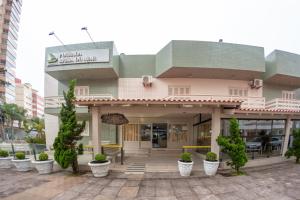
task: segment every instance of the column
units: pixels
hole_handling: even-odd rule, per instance
[[[286,120],[285,133],[284,143],[283,146],[282,155],[284,158],[284,155],[286,152],[288,148],[288,144],[291,132],[292,124],[291,116],[288,116]]]
[[[100,112],[100,108],[96,107],[91,107],[92,119],[92,143],[94,151],[94,154],[101,153],[101,121],[100,116],[101,116]]]
[[[216,140],[220,134],[221,128],[221,119],[220,117],[221,113],[220,108],[214,108],[212,114],[212,124],[211,143],[211,151],[217,154],[217,155],[219,159],[220,148],[216,141]]]
[[[118,137],[119,145],[123,145],[123,138],[122,129],[122,125],[119,125],[118,128],[118,135],[119,139]]]

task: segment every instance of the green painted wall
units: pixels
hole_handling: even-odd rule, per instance
[[[156,68],[155,73],[156,71],[156,76],[160,75],[162,73],[167,70],[172,66],[173,66],[172,61],[172,46],[173,42],[171,40],[171,42],[167,44],[164,48],[159,51],[156,56]]]
[[[215,68],[246,70],[262,72],[265,72],[265,66],[264,49],[260,47],[245,45],[227,43],[213,42],[191,41],[180,41],[176,40],[171,42],[157,54],[156,65],[156,74],[159,75],[163,72],[173,67],[192,67]]]
[[[72,44],[63,46],[58,46],[50,47],[46,48],[45,59],[45,70],[47,71],[56,70],[54,71],[65,70],[70,70],[84,68],[92,69],[93,68],[113,68],[116,74],[119,74],[118,55],[118,54],[113,41],[110,41],[106,42],[85,43],[76,44]],[[110,62],[106,63],[99,63],[79,64],[69,65],[55,66],[47,67],[47,57],[49,53],[56,53],[68,51],[83,50],[88,50],[91,49],[110,49]]]
[[[122,78],[141,78],[142,75],[150,75],[155,76],[155,55],[129,55],[121,54],[119,57],[119,62],[120,66],[119,71],[119,77]]]
[[[300,63],[300,55],[292,53],[279,50],[275,50],[269,54],[266,58],[266,68],[265,79],[266,79],[273,76],[277,74],[281,74],[296,77],[300,77],[300,67],[299,69]]]

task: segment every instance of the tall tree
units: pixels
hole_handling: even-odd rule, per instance
[[[245,150],[246,149],[245,144],[240,134],[239,124],[237,120],[238,119],[232,118],[230,121],[230,136],[220,136],[217,138],[217,142],[222,148],[222,152],[227,153],[231,160],[226,163],[230,166],[236,171],[237,175],[241,174],[240,169],[242,167],[246,164],[248,160],[247,157]]]
[[[80,134],[82,133],[85,127],[85,121],[81,123],[78,123],[76,116],[75,106],[74,101],[75,100],[74,89],[76,83],[75,79],[69,82],[69,89],[67,93],[63,93],[65,101],[65,104],[63,104],[60,113],[60,119],[61,121],[59,130],[58,135],[55,139],[53,146],[55,151],[54,155],[55,159],[59,165],[63,168],[68,168],[72,164],[73,173],[78,173],[79,171],[77,156],[77,150],[76,152],[77,147],[76,145],[77,141],[83,137]]]

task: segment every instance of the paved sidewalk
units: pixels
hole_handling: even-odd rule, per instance
[[[300,199],[300,165],[297,165],[291,162],[261,168],[247,169],[248,176],[226,177],[219,175],[210,178],[206,177],[201,174],[197,174],[188,178],[183,178],[173,173],[147,173],[144,175],[124,175],[124,173],[113,173],[109,176],[105,178],[95,178],[89,173],[78,176],[74,176],[67,172],[58,172],[51,175],[43,175],[39,176],[35,171],[25,173],[17,172],[13,169],[7,170],[0,170],[0,199],[23,200],[44,200],[48,199],[59,200],[85,200],[89,199],[100,200],[120,199],[121,200],[130,199],[151,200],[158,199],[167,200],[186,199],[191,200],[195,199],[214,200],[268,200],[279,200]]]

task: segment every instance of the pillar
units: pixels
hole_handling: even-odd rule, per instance
[[[101,153],[101,121],[100,116],[101,116],[100,112],[100,108],[96,107],[91,107],[92,119],[92,141],[93,149],[95,154],[100,153]]]
[[[286,120],[285,133],[284,143],[283,146],[282,155],[284,158],[284,155],[286,152],[288,148],[288,144],[291,132],[292,124],[291,116],[288,116]]]
[[[211,143],[211,151],[217,154],[218,159],[219,158],[220,148],[216,141],[216,140],[220,134],[221,128],[221,116],[220,118],[221,113],[220,108],[214,108],[212,114],[212,124]]]
[[[119,143],[117,144],[122,145],[123,145],[123,138],[122,129],[122,125],[119,125],[118,128],[118,139]]]

